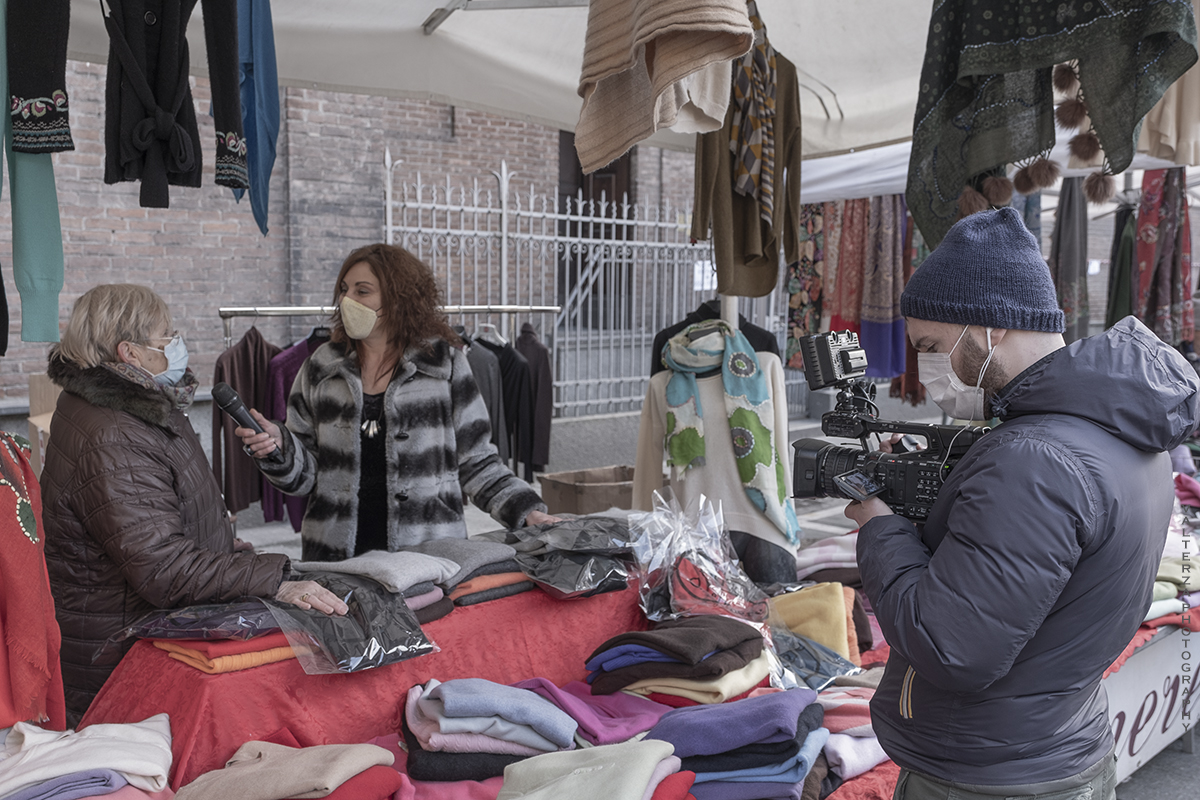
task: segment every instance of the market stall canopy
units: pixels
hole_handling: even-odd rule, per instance
[[[586,6],[556,7],[561,0],[286,0],[272,4],[279,77],[282,84],[362,93],[425,98],[574,130],[582,102],[577,93],[588,13]],[[797,66],[801,82],[803,154],[811,158],[904,141],[910,138],[929,15],[929,1],[883,2],[864,0],[757,0],[773,46]],[[98,0],[73,0],[69,52],[75,59],[107,63],[108,41]],[[207,60],[198,5],[188,33],[193,72],[203,72]],[[665,131],[653,137],[651,144],[691,150],[696,137]],[[427,36],[423,25],[438,8],[460,7]],[[500,8],[520,3],[550,7]]]

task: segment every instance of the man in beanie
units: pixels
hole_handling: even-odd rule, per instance
[[[1113,799],[1116,791],[1114,743],[1101,676],[1133,637],[1147,610],[1174,503],[1169,451],[1193,431],[1200,413],[1200,383],[1191,365],[1131,316],[1103,334],[1064,346],[1064,317],[1039,246],[1013,208],[1002,208],[961,219],[911,278],[900,302],[910,338],[919,354],[920,378],[937,404],[954,419],[1001,419],[1001,424],[977,442],[949,473],[921,530],[877,499],[851,504],[846,513],[859,524],[858,559],[864,585],[892,652],[871,706],[873,728],[887,754],[902,767],[896,798],[990,798],[1001,796]]]

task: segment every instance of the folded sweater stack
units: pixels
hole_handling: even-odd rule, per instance
[[[660,739],[671,743],[684,768],[697,772],[692,793],[698,800],[754,800],[760,798],[800,798],[806,777],[829,737],[829,731],[823,727],[823,709],[815,702],[816,694],[812,689],[801,688],[764,694],[724,704],[677,709],[667,713],[647,735],[645,740]]]
[[[517,688],[529,690],[547,699],[574,719],[578,726],[575,740],[582,746],[614,744],[625,741],[652,728],[670,708],[645,697],[622,692],[605,695],[592,695],[588,685],[577,681],[571,682],[560,688],[544,678],[534,678],[514,684]]]
[[[73,791],[72,797],[82,797],[119,791],[126,786],[149,793],[167,791],[167,779],[172,760],[170,723],[167,714],[158,714],[138,723],[118,724],[95,724],[81,730],[53,731],[25,722],[17,722],[3,739],[0,749],[0,796],[21,798],[62,797]]]
[[[732,618],[704,615],[659,623],[653,630],[629,632],[613,637],[598,647],[587,660],[592,694],[602,695],[624,690],[672,705],[722,703],[747,693],[768,678],[769,666],[761,634],[754,627]]]
[[[424,686],[415,686],[409,690],[405,710],[405,736],[410,742],[409,773],[414,779],[431,781],[482,780],[502,774],[506,766],[519,760],[544,753],[574,748],[577,722],[545,698],[535,693],[481,679],[471,678],[440,682],[433,678]]]
[[[610,800],[620,798],[651,800],[658,795],[657,790],[667,779],[680,772],[680,759],[672,754],[672,746],[664,741],[631,741],[621,743],[537,756],[505,768],[503,785],[496,800],[563,800]],[[686,781],[675,790],[682,789],[686,797]]]
[[[821,692],[816,701],[824,710],[824,727],[831,731],[823,751],[829,765],[829,769],[842,780],[848,780],[866,772],[888,759],[872,729],[869,704],[875,692],[874,688],[860,687],[832,687]]]

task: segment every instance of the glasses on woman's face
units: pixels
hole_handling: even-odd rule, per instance
[[[149,341],[141,344],[149,349],[160,352],[164,352],[167,347],[178,339],[182,339],[181,334],[176,330],[166,335],[149,339]],[[166,342],[167,344],[162,347],[155,347],[151,344],[156,342]]]

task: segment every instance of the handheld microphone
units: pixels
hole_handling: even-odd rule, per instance
[[[219,382],[212,388],[212,395],[221,409],[228,415],[241,427],[252,429],[258,433],[264,432],[262,427],[255,421],[234,389],[224,382]],[[264,458],[278,463],[283,461],[282,451],[278,447]]]

